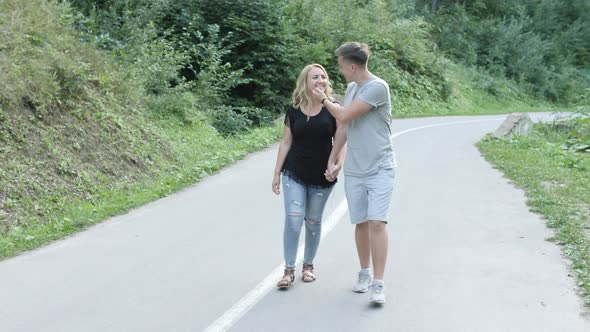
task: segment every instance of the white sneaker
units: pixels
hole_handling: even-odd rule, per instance
[[[359,293],[363,293],[367,292],[371,283],[372,279],[372,277],[370,273],[363,273],[363,271],[362,271],[358,273],[358,278],[356,282],[353,286],[353,291]]]
[[[386,300],[384,289],[384,283],[382,282],[374,282],[371,286],[371,291],[370,302],[373,303],[379,304],[383,304],[387,301]]]

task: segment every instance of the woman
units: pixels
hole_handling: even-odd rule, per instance
[[[339,124],[322,103],[312,98],[313,89],[318,88],[325,92],[327,98],[332,99],[332,90],[326,70],[320,64],[310,64],[303,69],[298,77],[292,97],[292,103],[288,108],[285,118],[284,135],[279,147],[272,184],[272,189],[275,194],[280,195],[281,172],[282,173],[285,213],[285,221],[283,239],[285,266],[284,275],[276,286],[280,288],[286,288],[291,286],[293,282],[299,236],[304,222],[306,230],[302,278],[303,282],[313,282],[316,278],[313,272],[313,261],[318,248],[321,235],[321,221],[324,208],[344,159],[346,135],[346,127]]]

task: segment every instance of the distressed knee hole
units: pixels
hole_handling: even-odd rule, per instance
[[[296,206],[298,207],[302,207],[303,205],[304,204],[300,201],[296,200],[291,200],[291,204]]]
[[[288,214],[286,220],[285,227],[286,227],[291,230],[293,230],[297,232],[299,232],[304,222],[302,214]]]
[[[311,218],[306,218],[306,223],[308,223],[310,225],[314,225],[321,224],[321,219]]]
[[[321,219],[312,219],[314,218],[307,219],[306,217],[306,227],[311,233],[311,235],[315,237],[319,235],[321,231]]]

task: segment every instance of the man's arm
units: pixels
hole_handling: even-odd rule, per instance
[[[317,88],[313,90],[314,97],[320,101],[324,100],[323,104],[337,121],[344,123],[348,123],[348,122],[361,116],[371,110],[373,106],[359,99],[355,99],[349,107],[345,110],[343,106],[332,102],[331,100],[327,99],[325,93],[321,89]]]

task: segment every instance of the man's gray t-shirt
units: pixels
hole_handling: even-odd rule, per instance
[[[344,105],[345,109],[349,107],[355,99],[359,99],[372,106],[371,110],[348,123],[347,134],[347,152],[344,167],[344,174],[351,176],[365,176],[375,174],[381,169],[390,169],[395,167],[395,155],[392,144],[391,133],[391,108],[390,93],[388,85],[385,81],[373,75],[369,80],[360,85],[354,82],[349,84],[344,99]]]

